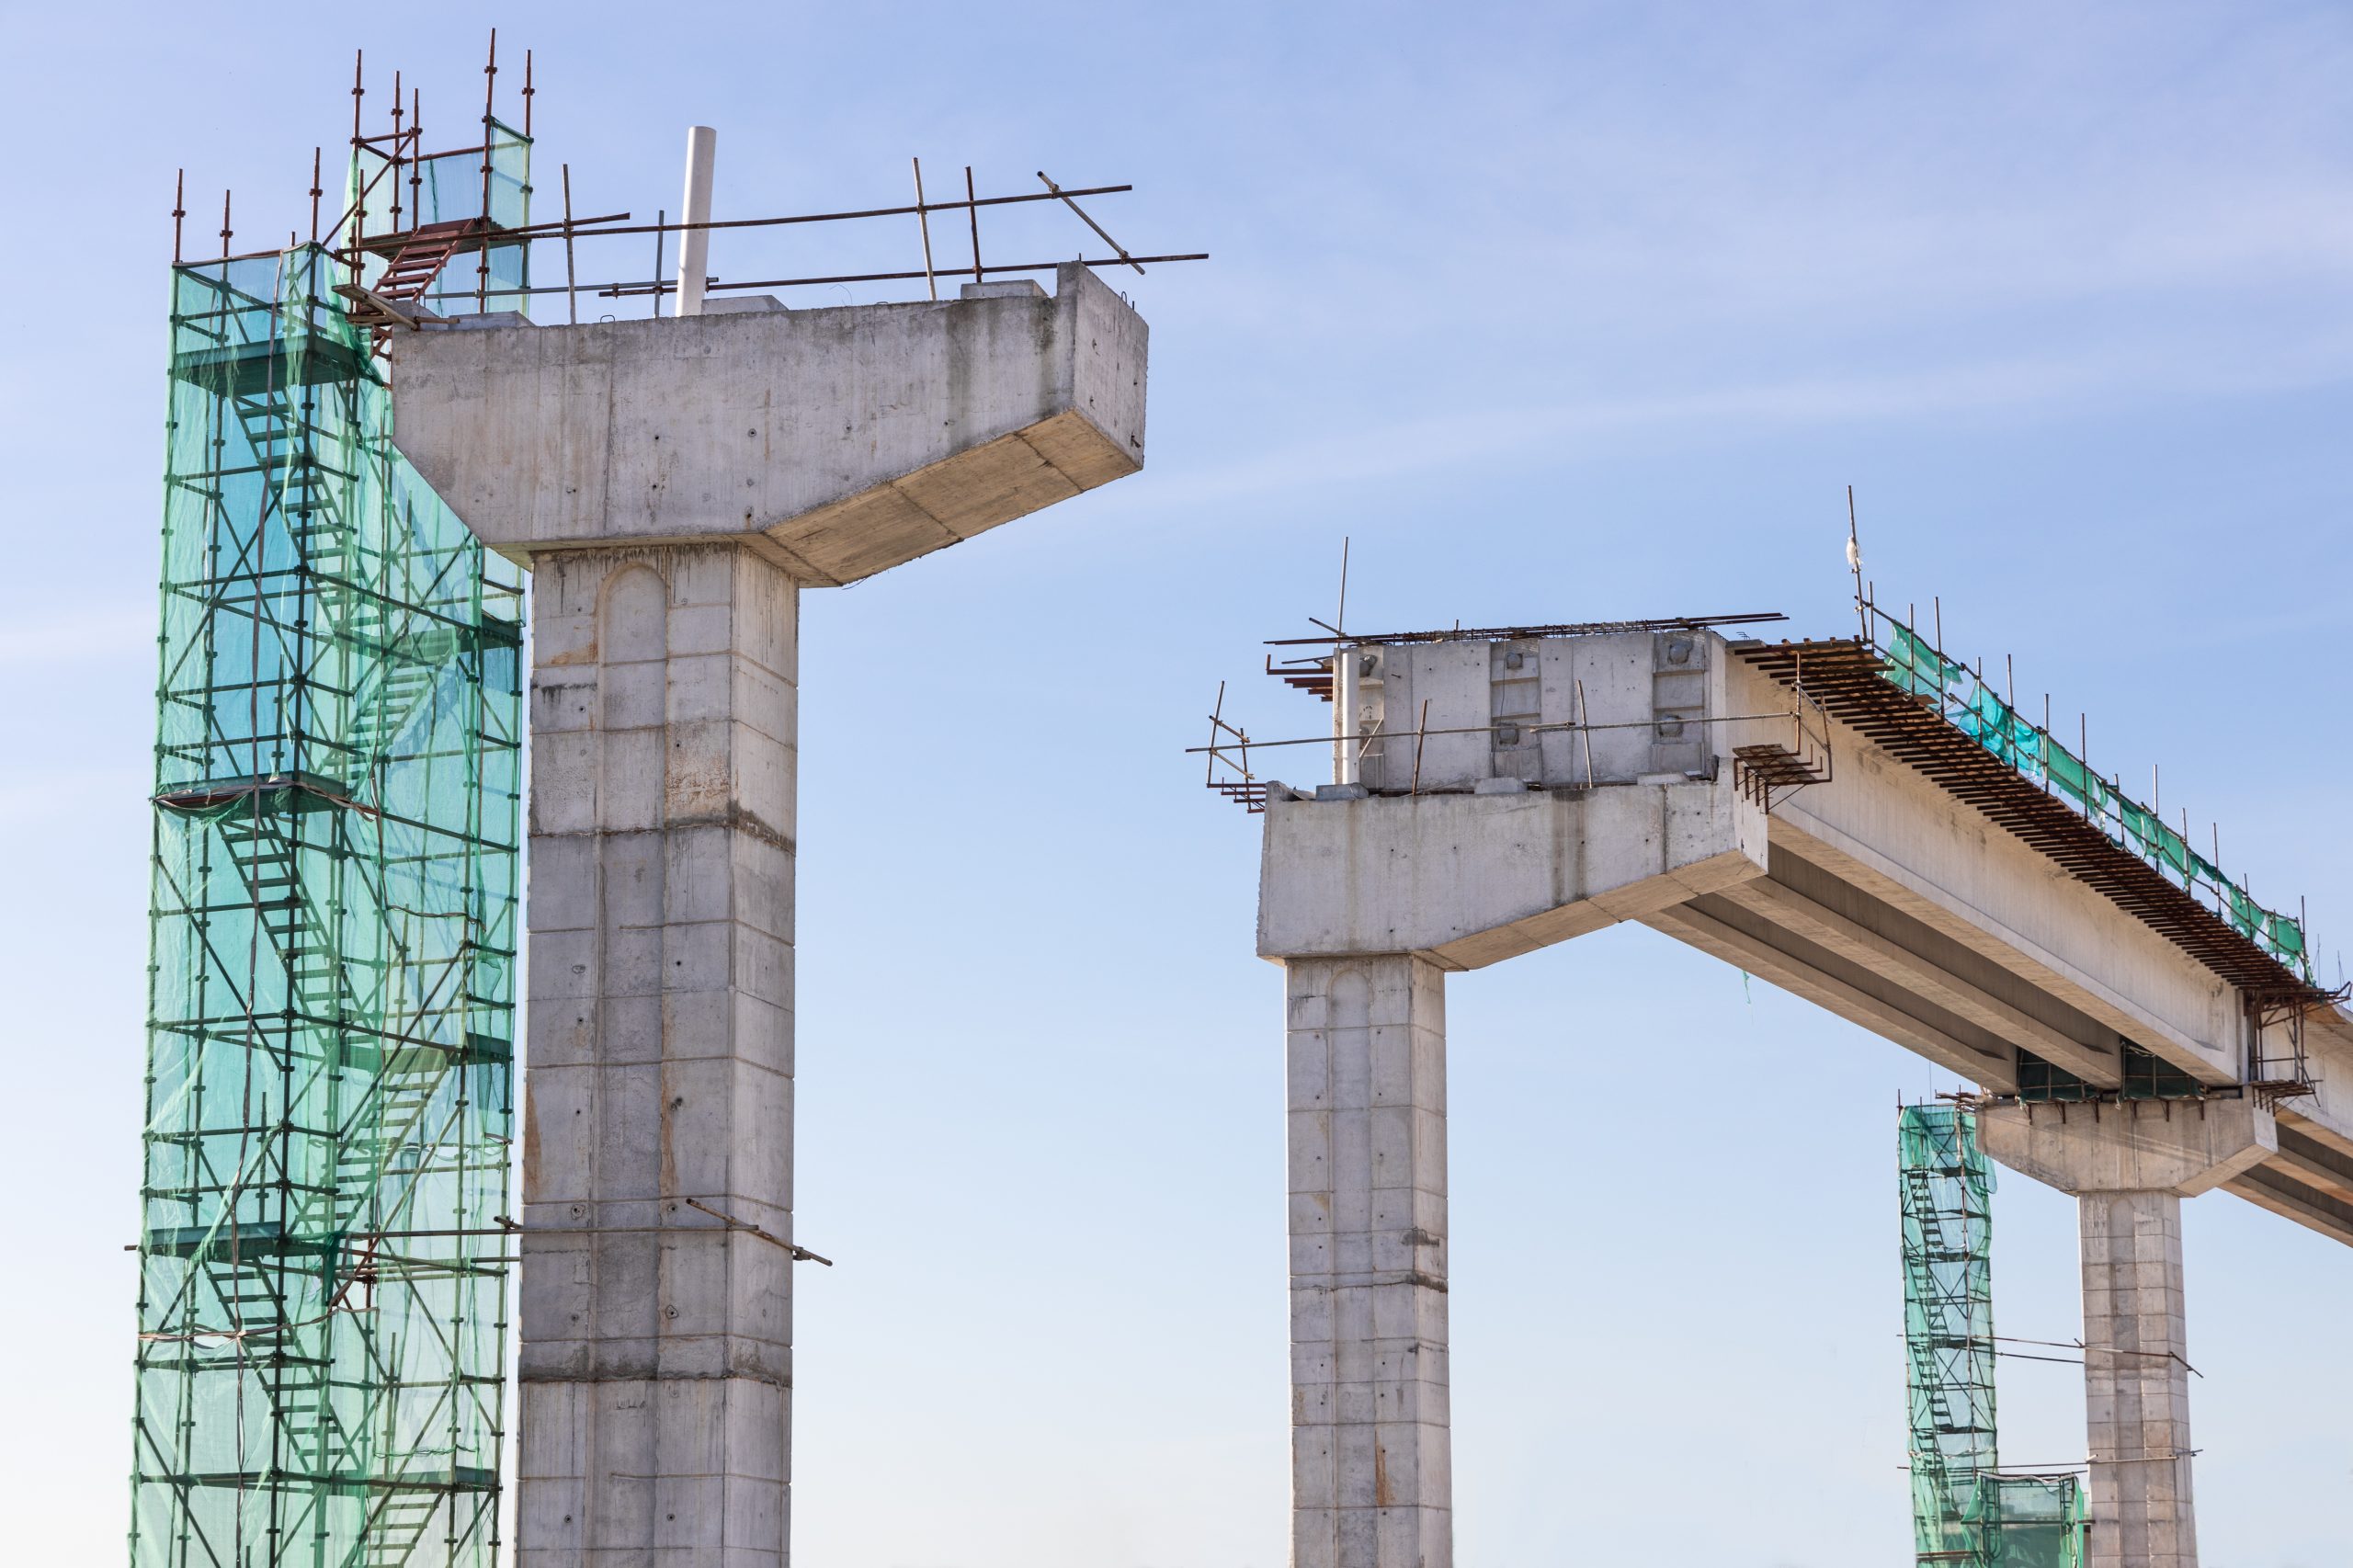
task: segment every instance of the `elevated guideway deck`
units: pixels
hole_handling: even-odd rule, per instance
[[[1742,967],[1947,1068],[1981,1090],[1981,1136],[1991,1157],[2078,1197],[2082,1228],[2092,1568],[2196,1568],[2179,1201],[2218,1188],[2353,1244],[2353,1017],[2313,979],[2303,923],[2263,907],[2162,821],[1908,629],[1866,619],[1867,636],[1802,643],[1732,640],[1702,620],[1333,638],[1270,672],[1333,703],[1332,784],[1292,789],[1252,768],[1309,756],[1217,722],[1209,784],[1265,814],[1257,951],[1286,969],[1292,1324],[1294,1560],[1342,1568],[1444,1568],[1451,1562],[1444,1005],[1448,977],[1631,919]]]
[[[1361,858],[1367,834],[1381,844],[1385,898],[1416,906],[1398,925],[1461,932],[1424,950],[1442,969],[1471,969],[1617,920],[1634,919],[1791,991],[1943,1066],[1991,1094],[2032,1104],[2182,1103],[2247,1096],[2276,1119],[2279,1147],[2227,1190],[2353,1244],[2353,1016],[2256,931],[2252,936],[2019,767],[1985,745],[1858,638],[1797,643],[1737,641],[1695,630],[1355,644],[1353,782],[1315,791],[1275,787],[1267,837],[1265,898],[1273,912],[1324,894],[1292,857],[1344,821]],[[1754,808],[1754,838],[1701,892],[1683,889],[1663,869],[1580,898],[1565,881],[1558,906],[1532,926],[1401,869],[1451,865],[1461,880],[1502,885],[1544,848],[1528,835],[1537,797],[1548,802],[1542,838],[1579,863],[1624,832],[1629,790],[1711,799],[1722,824]],[[1395,950],[1393,932],[1329,932],[1324,950]],[[1313,665],[1290,681],[1330,698],[1342,682]],[[1279,959],[1291,936],[1262,925],[1261,952]],[[1443,824],[1430,814],[1451,797],[1462,803]],[[1329,867],[1343,851],[1321,844],[1313,854]]]
[[[1728,645],[1727,698],[1734,711],[1762,711],[1779,696],[1804,694],[1823,704],[1832,763],[1826,779],[1772,801],[1766,875],[1669,911],[1648,922],[1905,1045],[1989,1091],[2034,1102],[2091,1097],[2040,1067],[2045,1062],[2121,1101],[2196,1101],[2245,1096],[2276,1117],[2279,1149],[2224,1189],[2342,1241],[2353,1244],[2353,1021],[2334,998],[1919,699],[1881,676],[1867,646],[1847,642]]]

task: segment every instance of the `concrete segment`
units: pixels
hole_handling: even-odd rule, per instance
[[[1444,971],[1425,959],[1389,956],[1291,960],[1286,964],[1294,1517],[1292,1568],[1449,1568],[1452,1559],[1448,1368]]]

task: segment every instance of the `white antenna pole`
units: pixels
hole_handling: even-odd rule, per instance
[[[1854,581],[1854,594],[1863,642],[1867,643],[1870,641],[1871,625],[1866,607],[1867,600],[1864,588],[1853,485],[1848,484],[1847,490],[1850,526],[1849,539],[1847,545],[1847,557]]]
[[[1344,536],[1338,606],[1336,615],[1333,666],[1334,783],[1343,785],[1357,783],[1358,654],[1345,640],[1345,614],[1350,540]]]
[[[1360,666],[1363,656],[1354,644],[1336,644],[1334,662],[1335,682],[1336,784],[1353,785],[1359,781],[1358,759],[1363,745],[1358,713],[1360,706]]]
[[[716,143],[715,128],[693,125],[688,131],[684,188],[683,221],[688,226],[681,233],[675,315],[682,317],[703,313],[709,248],[710,223]]]

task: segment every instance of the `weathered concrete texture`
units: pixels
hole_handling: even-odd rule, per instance
[[[1719,780],[1617,786],[1580,791],[1388,796],[1325,801],[1269,798],[1263,841],[1258,949],[1266,957],[1386,952],[1418,953],[1450,970],[1480,967],[1630,918],[1640,917],[1762,874],[1766,862],[1765,813],[1736,790],[1727,771]]]
[[[784,1249],[691,1205],[791,1238],[792,966],[796,585],[762,557],[728,544],[563,551],[540,561],[534,587],[528,1040],[521,1286],[519,1560],[527,1568],[665,1562],[780,1568],[787,1555],[792,1265]]]
[[[1448,1369],[1444,972],[1425,960],[1392,955],[1334,960],[1294,959],[1286,962],[1292,1388],[1293,1568],[1449,1568],[1452,1557]]]
[[[484,543],[516,560],[592,542],[740,539],[810,585],[841,585],[870,575],[1137,470],[1143,460],[1147,332],[1142,319],[1085,266],[1061,267],[1055,295],[1009,292],[962,300],[786,312],[752,312],[509,331],[399,333],[392,341],[395,442]]]
[[[2087,1541],[2091,1568],[2195,1568],[2198,1559],[2193,1504],[2179,1196],[2163,1191],[2089,1192],[2080,1199],[2091,1528]]]

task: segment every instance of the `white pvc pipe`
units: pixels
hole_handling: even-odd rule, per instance
[[[1345,785],[1358,783],[1358,756],[1362,746],[1359,717],[1359,676],[1362,655],[1354,646],[1342,645],[1335,653],[1336,688],[1335,693],[1335,783]]]
[[[715,156],[716,130],[706,126],[691,126],[688,131],[682,221],[689,226],[710,222]],[[709,229],[690,226],[681,233],[675,314],[680,317],[699,315],[703,312],[709,250]]]

